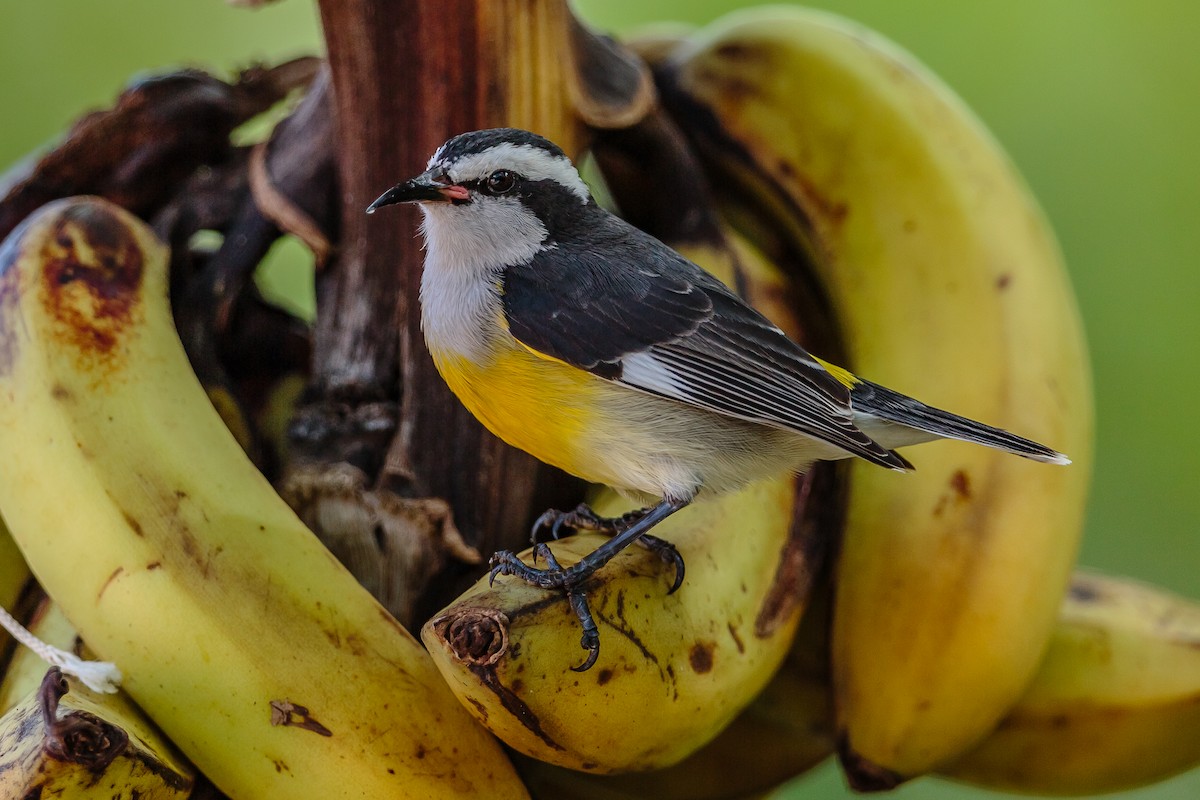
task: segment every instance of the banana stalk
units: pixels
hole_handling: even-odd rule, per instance
[[[837,316],[853,372],[936,405],[1050,443],[1075,459],[1073,467],[1050,468],[966,444],[940,443],[910,450],[916,473],[905,478],[865,465],[854,465],[844,540],[837,571],[832,659],[842,764],[856,789],[886,789],[948,761],[980,741],[1020,695],[1043,655],[1077,548],[1091,457],[1091,393],[1079,319],[1057,248],[1041,213],[996,143],[953,94],[910,56],[863,28],[822,12],[778,8],[730,15],[674,49],[658,68],[664,101],[716,173],[737,221],[763,249],[807,252],[813,273]]]
[[[166,252],[142,222],[105,201],[85,198],[50,204],[26,222],[0,248],[0,430],[0,504],[16,541],[43,585],[100,657],[118,663],[128,692],[185,754],[223,791],[235,797],[356,798],[365,796],[524,797],[526,793],[496,743],[461,710],[418,642],[390,617],[297,519],[243,453],[205,396],[174,332],[167,300]]]
[[[429,559],[389,559],[389,552],[431,549],[425,530],[442,528],[442,519],[427,514],[429,496],[446,501],[467,544],[483,554],[523,545],[530,520],[548,506],[577,503],[584,487],[488,434],[451,394],[422,344],[417,292],[423,259],[408,210],[386,221],[362,214],[367,204],[401,176],[417,173],[433,151],[453,133],[498,126],[519,126],[547,136],[574,155],[586,147],[589,127],[625,126],[645,113],[654,95],[645,67],[578,23],[565,0],[423,0],[398,4],[389,0],[322,0],[318,4],[329,50],[342,216],[336,268],[318,287],[312,382],[300,409],[291,453],[308,497],[315,497],[313,516],[366,521],[343,530],[317,531],[325,540],[346,542],[336,550],[356,574],[376,584],[380,565],[394,573],[389,580],[424,598],[407,622],[417,622],[461,591],[466,570],[429,568]],[[402,513],[382,516],[366,504],[354,514],[339,514],[338,461],[353,463],[378,490],[364,498],[376,507],[401,507]],[[307,480],[312,464],[331,468],[333,481]],[[410,544],[389,533],[387,547],[377,545],[375,529],[399,529]],[[336,443],[327,431],[347,429]],[[401,615],[415,607],[393,607]]]

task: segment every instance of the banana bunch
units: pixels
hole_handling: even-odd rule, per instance
[[[167,252],[140,220],[105,201],[83,197],[44,206],[11,235],[0,250],[0,507],[14,539],[39,580],[91,648],[126,674],[125,689],[184,754],[223,791],[233,797],[360,798],[365,796],[524,797],[526,792],[497,744],[460,709],[418,642],[396,623],[307,530],[248,460],[196,381],[175,331],[167,301]]]
[[[1031,683],[998,725],[978,746],[936,770],[940,776],[995,790],[1038,795],[1081,796],[1125,790],[1168,778],[1200,763],[1200,604],[1128,579],[1077,570],[1057,616],[1049,648]],[[587,775],[530,761],[517,762],[535,797],[587,800],[633,800],[650,797],[698,800],[751,797],[806,771],[835,749],[830,676],[814,662],[828,635],[818,622],[806,615],[790,657],[763,693],[718,738],[673,769],[618,776]]]
[[[630,547],[594,576],[586,591],[606,644],[593,670],[574,673],[579,627],[566,599],[514,580],[478,581],[421,629],[427,652],[353,580],[253,468],[192,373],[170,321],[164,249],[135,217],[95,198],[46,205],[0,246],[0,507],[22,557],[0,536],[0,593],[26,579],[26,560],[56,603],[40,629],[49,639],[77,636],[126,674],[128,695],[204,776],[233,798],[519,797],[696,799],[757,796],[836,753],[852,787],[879,791],[926,773],[1010,791],[1079,794],[1136,786],[1200,764],[1200,607],[1120,579],[1073,573],[1091,457],[1091,402],[1085,343],[1060,256],[1040,211],[996,143],[953,94],[911,57],[871,32],[824,13],[776,7],[732,15],[703,29],[658,34],[630,42],[656,75],[663,136],[619,165],[597,158],[633,218],[663,152],[676,149],[707,185],[683,203],[716,221],[702,236],[662,237],[748,298],[790,334],[833,345],[815,352],[907,394],[1048,443],[1072,456],[1072,467],[1050,468],[970,445],[944,441],[905,452],[918,469],[909,477],[862,465],[784,476],[684,509],[654,531],[675,545],[688,566],[683,587],[671,594],[658,553]],[[0,696],[11,708],[0,724],[12,780],[39,774],[42,731],[30,721],[51,707],[106,720],[190,775],[128,707],[53,680],[31,686],[41,667],[25,654],[12,660]],[[567,565],[597,546],[594,533],[552,542],[553,557]],[[589,500],[600,515],[619,516],[630,503],[600,487]],[[113,796],[184,796],[189,789],[155,795],[131,771]],[[515,751],[516,770],[492,734]]]

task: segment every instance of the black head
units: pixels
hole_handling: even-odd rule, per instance
[[[457,207],[519,203],[552,231],[562,222],[570,219],[579,208],[592,204],[589,190],[562,149],[546,138],[524,130],[509,128],[495,128],[461,134],[450,139],[435,152],[424,173],[387,191],[368,208],[369,213],[382,206],[399,203],[446,204]]]

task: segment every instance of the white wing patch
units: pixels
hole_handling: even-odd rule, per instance
[[[621,359],[622,372],[621,381],[664,395],[682,399],[687,396],[686,387],[664,364],[649,353],[642,352],[628,355]]]

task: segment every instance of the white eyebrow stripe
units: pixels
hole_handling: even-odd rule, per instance
[[[554,156],[533,145],[504,142],[488,148],[483,152],[465,156],[445,165],[450,178],[457,183],[486,177],[498,169],[510,169],[531,180],[552,179],[573,192],[585,204],[590,197],[590,192],[569,159],[563,156]],[[430,161],[430,168],[439,162],[440,149]]]

